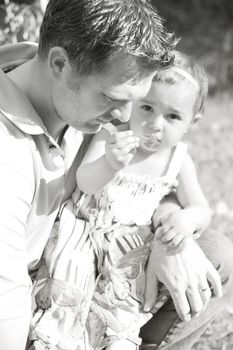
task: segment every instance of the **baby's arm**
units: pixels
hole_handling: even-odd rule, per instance
[[[131,130],[117,132],[113,135],[111,135],[103,128],[98,134],[94,135],[84,158],[80,166],[77,171],[76,176],[78,186],[85,194],[94,194],[104,187],[114,176],[116,172],[126,166],[132,159],[134,157],[135,151],[139,144],[138,138],[134,136]]]
[[[181,209],[166,216],[161,219],[161,226],[156,230],[155,237],[165,244],[166,249],[173,249],[181,245],[185,238],[190,237],[196,232],[201,233],[209,224],[211,217],[210,208],[200,186],[196,175],[196,171],[193,162],[188,154],[185,159],[178,177],[179,184],[177,188],[177,199],[181,206]]]
[[[106,350],[119,350],[123,349],[132,350],[136,350],[138,348],[136,344],[126,339],[121,339],[123,340],[118,340],[106,348]]]

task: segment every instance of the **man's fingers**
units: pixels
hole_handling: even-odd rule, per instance
[[[191,315],[196,316],[198,316],[203,310],[203,305],[204,307],[203,300],[201,294],[201,292],[198,287],[198,285],[197,285],[187,289],[186,293],[190,306],[191,311]]]
[[[149,312],[154,306],[156,302],[158,293],[158,281],[156,277],[153,273],[152,265],[151,267],[149,263],[147,269],[146,274],[146,281],[145,285],[144,302],[144,306],[143,308],[145,312]]]
[[[199,289],[200,293],[203,303],[203,308],[205,309],[210,299],[212,294],[211,290],[207,281],[202,282],[199,286]]]
[[[211,265],[210,264],[209,269],[207,272],[207,279],[210,283],[210,287],[211,286],[213,291],[213,295],[216,297],[222,297],[223,294],[222,289],[222,285],[220,276],[216,269]]]
[[[185,289],[181,290],[182,289],[176,290],[173,288],[172,287],[169,291],[173,300],[174,305],[177,313],[181,320],[185,321],[189,321],[191,317],[190,310],[191,312],[190,307],[185,291]]]
[[[156,301],[154,305],[151,310],[151,314],[152,312],[153,314],[157,312],[166,302],[169,298],[170,295],[169,295],[168,291],[160,293],[159,292],[159,296]]]

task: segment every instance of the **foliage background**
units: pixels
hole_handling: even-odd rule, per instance
[[[177,48],[192,55],[204,66],[209,78],[210,91],[205,115],[199,123],[195,125],[189,134],[187,141],[190,145],[190,151],[197,167],[200,182],[212,209],[213,215],[212,226],[216,229],[222,231],[233,240],[233,143],[232,139],[233,131],[233,101],[232,97],[233,77],[233,0],[153,0],[160,13],[165,20],[165,25],[181,39]],[[20,1],[0,0],[0,44],[21,41],[38,41],[38,29],[41,21],[46,0],[30,0]],[[233,308],[230,304],[226,311],[216,319],[194,347],[197,350],[233,350]]]
[[[177,36],[182,38],[179,43],[178,48],[195,56],[204,66],[209,76],[210,91],[211,95],[220,92],[232,90],[233,72],[233,21],[233,0],[152,0],[162,16],[165,20],[165,24],[170,30],[175,32]],[[38,29],[42,19],[43,12],[42,10],[45,6],[47,0],[0,0],[0,44],[25,40],[34,41],[38,41]]]
[[[175,31],[176,34],[182,38],[178,47],[182,50],[195,56],[204,66],[209,76],[209,80],[211,93],[228,89],[232,89],[233,71],[233,0],[159,0],[153,0],[160,12],[166,20],[167,27]]]

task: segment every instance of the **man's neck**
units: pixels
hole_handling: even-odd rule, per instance
[[[43,63],[39,62],[37,56],[24,64],[18,67],[9,73],[8,74],[9,78],[23,91],[30,101],[32,105],[48,131],[51,136],[57,141],[63,133],[63,130],[65,126],[64,122],[61,121],[56,112],[54,108],[52,103],[51,88],[51,82],[48,77],[50,75],[46,72],[46,68]]]

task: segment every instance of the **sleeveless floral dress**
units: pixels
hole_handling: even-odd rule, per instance
[[[187,149],[185,144],[179,143],[176,147],[168,168],[166,175],[153,179],[148,176],[140,176],[120,171],[110,183],[96,195],[85,199],[81,209],[82,213],[90,222],[90,238],[98,260],[98,276],[87,322],[90,343],[94,349],[103,349],[117,339],[128,339],[139,345],[141,341],[138,336],[140,329],[153,315],[142,311],[145,282],[145,266],[147,262],[151,243],[154,237],[151,225],[151,219],[154,212],[158,207],[161,200],[177,187],[177,177]],[[157,306],[158,310],[167,299],[167,292],[162,290]]]
[[[70,200],[66,202],[61,211],[59,219],[55,225],[44,255],[46,270],[45,275],[43,270],[38,278],[39,292],[35,292],[37,306],[32,320],[30,332],[31,349],[88,350],[101,350],[118,339],[127,339],[139,345],[141,341],[138,335],[141,327],[152,317],[152,313],[146,313],[142,311],[145,280],[145,266],[149,257],[150,245],[154,237],[151,225],[151,219],[162,198],[174,190],[177,185],[177,177],[185,155],[187,147],[184,143],[178,143],[171,158],[167,173],[163,176],[153,179],[148,176],[139,176],[122,171],[118,172],[111,182],[95,195],[90,196],[85,194],[80,198],[80,193],[77,188]],[[167,292],[163,288],[158,299],[157,309],[159,309],[167,299]]]

